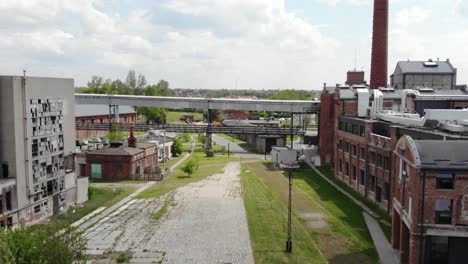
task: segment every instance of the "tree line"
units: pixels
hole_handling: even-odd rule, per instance
[[[136,73],[135,70],[130,70],[127,75],[124,81],[118,79],[114,80],[108,79],[104,80],[103,76],[93,75],[87,85],[87,87],[82,87],[76,88],[76,92],[81,93],[108,94],[131,95],[158,96],[173,96],[173,92],[169,87],[169,81],[161,80],[156,84],[152,84],[148,85],[146,79],[145,75]],[[166,120],[167,110],[163,108],[145,107],[137,107],[136,109],[139,115],[143,115],[148,123],[165,123]]]

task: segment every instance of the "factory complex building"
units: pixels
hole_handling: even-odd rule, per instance
[[[69,207],[87,200],[88,179],[84,177],[77,177],[75,170],[75,146],[74,83],[72,79],[63,79],[13,76],[0,76],[0,160],[1,164],[0,183],[0,226],[16,226],[41,222],[50,216],[67,210]]]

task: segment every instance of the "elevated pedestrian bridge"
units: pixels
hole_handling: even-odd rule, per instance
[[[304,135],[304,130],[297,128],[281,128],[265,127],[227,126],[218,126],[196,125],[175,125],[171,124],[163,125],[130,124],[129,124],[119,124],[119,129],[122,131],[129,131],[132,126],[137,131],[160,130],[165,130],[169,132],[186,133],[214,133],[237,134],[271,135],[278,135],[282,136],[291,135]],[[75,126],[77,130],[109,130],[109,124],[90,123],[76,123]]]
[[[87,94],[75,94],[75,104],[97,104],[113,106],[123,105],[149,107],[157,107],[173,109],[199,109],[222,110],[260,111],[291,113],[318,113],[320,109],[320,101],[282,100],[246,99],[209,98],[191,97],[173,97],[151,96],[121,95]]]

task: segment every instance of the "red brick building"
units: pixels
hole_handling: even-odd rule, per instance
[[[136,124],[137,120],[137,113],[133,107],[127,106],[119,106],[118,111],[119,120],[115,120],[115,114],[110,115],[109,106],[103,105],[95,105],[91,104],[83,105],[75,104],[75,123],[105,124],[109,124],[109,122],[116,122],[126,124]],[[76,138],[79,139],[95,138],[107,136],[108,131],[104,130],[84,130],[76,129]]]
[[[88,152],[86,155],[86,162],[85,173],[92,178],[97,179],[104,179],[108,180],[115,179],[150,179],[155,177],[159,177],[160,173],[158,159],[158,151],[157,144],[147,143],[138,143],[133,135],[133,130],[132,130],[126,147],[121,143],[111,143],[110,147]]]
[[[395,149],[395,158],[393,168],[395,172],[393,210],[392,246],[399,252],[402,263],[466,263],[467,258],[468,238],[468,141],[415,140],[408,136],[403,136],[398,142]]]

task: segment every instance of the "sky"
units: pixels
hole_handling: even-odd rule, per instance
[[[292,89],[321,90],[324,83],[331,85],[345,82],[346,71],[354,69],[364,70],[368,79],[370,67],[373,0],[63,0],[0,0],[0,75],[21,75],[24,68],[30,76],[64,77],[75,79],[75,86],[85,86],[93,74],[112,79],[124,79],[131,68],[145,75],[149,83],[155,83],[161,79],[167,80],[172,88],[215,89]],[[393,71],[398,60],[449,59],[458,69],[458,83],[468,83],[468,0],[390,0],[389,63],[389,75]]]

